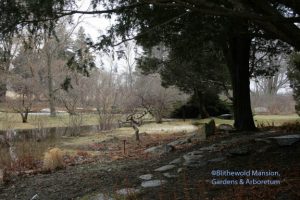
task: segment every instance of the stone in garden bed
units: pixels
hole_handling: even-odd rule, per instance
[[[293,135],[287,135],[275,137],[270,137],[268,138],[276,140],[276,142],[277,142],[279,146],[290,146],[295,143],[299,141],[300,141],[300,135],[295,134]]]
[[[143,152],[147,153],[151,153],[160,155],[168,153],[174,151],[175,148],[173,146],[169,145],[158,145],[160,146],[155,146],[147,149]]]
[[[257,142],[263,142],[269,144],[271,143],[271,141],[265,138],[255,138],[254,141]]]
[[[215,122],[212,118],[208,123],[205,123],[205,131],[206,137],[209,137],[215,134],[215,128],[216,130]]]
[[[166,181],[164,180],[151,180],[149,181],[145,181],[141,183],[141,186],[144,188],[157,187],[161,186],[161,185],[166,183]]]
[[[97,194],[94,198],[91,199],[94,200],[115,200],[115,199],[108,196],[109,195],[105,195],[102,193]]]
[[[185,161],[198,160],[204,157],[203,156],[202,154],[204,153],[201,151],[193,151],[191,152],[190,152],[184,155],[183,157]]]
[[[151,180],[153,176],[152,174],[145,174],[140,176],[139,175],[139,179],[146,180]]]
[[[181,173],[183,170],[183,168],[178,168],[177,173]]]
[[[220,157],[216,158],[208,160],[208,162],[213,163],[217,162],[221,162],[225,160],[227,158],[225,157]]]
[[[154,171],[161,172],[167,171],[175,168],[175,165],[167,165],[163,166],[154,170]]]
[[[141,191],[139,189],[133,188],[124,188],[119,190],[118,191],[117,189],[116,194],[126,196],[135,195],[133,194],[137,194]]]
[[[233,115],[231,114],[223,114],[218,117],[218,118],[225,119],[229,119],[227,120],[232,119],[233,119]]]
[[[234,131],[235,130],[233,126],[228,124],[220,124],[217,128],[218,130],[227,132]]]
[[[216,144],[212,144],[212,145],[205,147],[200,148],[199,151],[207,151],[211,152],[219,150],[218,149],[218,148]]]
[[[168,173],[163,173],[164,176],[168,178],[177,178],[179,176],[177,175],[171,174],[167,172]]]
[[[169,163],[170,165],[179,164],[182,162],[182,158],[178,158],[176,159],[175,159]]]
[[[207,161],[203,160],[189,160],[191,161],[186,161],[183,165],[188,167],[191,168],[199,168],[205,166],[207,163]]]
[[[167,144],[171,146],[181,145],[193,142],[191,140],[191,138],[187,137],[189,138],[179,139],[169,143]]]

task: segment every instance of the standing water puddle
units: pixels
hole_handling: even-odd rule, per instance
[[[11,165],[12,154],[16,154],[21,165],[35,165],[32,163],[42,159],[43,155],[49,148],[54,147],[62,143],[67,137],[74,136],[85,134],[98,132],[98,125],[88,125],[90,126],[70,127],[56,127],[36,129],[25,129],[5,131],[0,131],[0,169]]]

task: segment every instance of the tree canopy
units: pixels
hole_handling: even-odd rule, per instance
[[[250,59],[251,39],[256,38],[263,38],[267,40],[280,40],[298,49],[300,48],[300,30],[298,24],[300,20],[300,4],[292,0],[263,0],[259,1],[227,0],[205,0],[201,1],[189,0],[180,0],[176,1],[162,0],[92,0],[93,9],[88,11],[78,10],[75,1],[69,0],[34,1],[30,0],[20,1],[2,1],[0,7],[1,19],[0,30],[2,39],[6,34],[14,32],[19,33],[22,28],[26,27],[29,32],[36,33],[42,28],[52,29],[57,19],[75,14],[103,14],[107,17],[117,16],[116,24],[112,26],[107,35],[103,35],[98,43],[92,45],[97,48],[103,48],[107,46],[114,46],[128,40],[135,39],[147,50],[162,42],[174,52],[169,54],[171,57],[179,45],[174,46],[174,42],[185,39],[196,42],[200,35],[207,40],[211,40],[221,48],[231,75],[235,118],[235,128],[242,130],[254,130],[254,124],[250,105],[249,86],[249,78],[251,74],[249,63]],[[192,48],[184,53],[186,57]],[[190,31],[191,35],[184,33],[188,30]],[[206,29],[201,29],[203,25]]]
[[[300,4],[293,0],[272,0],[250,1],[236,0],[232,1],[224,0],[206,0],[202,1],[188,0],[180,0],[176,1],[170,0],[128,0],[130,1],[120,0],[109,1],[103,0],[91,0],[90,2],[93,6],[93,10],[89,11],[78,10],[74,0],[51,0],[43,1],[25,0],[21,2],[14,0],[3,0],[0,5],[1,21],[0,26],[1,34],[5,34],[14,31],[20,31],[21,27],[28,26],[30,30],[35,31],[42,27],[50,27],[55,24],[45,25],[45,22],[54,21],[62,17],[72,15],[77,13],[82,14],[116,14],[131,13],[130,15],[120,17],[121,20],[128,22],[126,19],[132,19],[131,23],[134,24],[139,20],[135,18],[135,14],[140,10],[144,10],[144,14],[151,14],[150,10],[157,6],[163,11],[169,9],[177,10],[174,14],[189,12],[195,12],[210,16],[229,17],[239,18],[249,20],[254,26],[261,29],[254,34],[258,36],[265,36],[269,38],[276,38],[286,42],[298,48],[300,47],[300,31],[297,25],[300,21]],[[144,29],[149,29],[154,27],[140,26],[135,28]],[[160,25],[167,24],[165,20]]]

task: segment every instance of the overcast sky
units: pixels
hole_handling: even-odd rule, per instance
[[[86,35],[91,38],[94,42],[98,42],[98,37],[106,33],[107,29],[110,27],[113,22],[113,20],[107,19],[102,15],[89,15],[75,14],[74,16],[73,14],[74,25],[78,24],[75,29],[74,34],[75,35],[80,27],[84,27]],[[124,63],[117,60],[112,60],[111,56],[106,56],[100,55],[100,53],[99,52],[95,52],[96,58],[96,65],[97,67],[102,69],[103,68],[106,70],[110,70],[111,67],[116,68],[118,65],[118,69],[119,73],[124,72]],[[89,5],[90,1],[91,0],[77,0],[78,10],[84,11],[91,10],[92,7]]]
[[[75,22],[80,20],[80,26],[83,26],[92,39],[96,40],[99,35],[104,33],[106,30],[111,24],[111,20],[106,19],[103,15],[81,15],[78,14],[74,15],[74,17]],[[77,2],[78,8],[79,6],[78,10],[86,11],[87,10],[91,10],[91,6],[89,5],[90,1],[91,0],[78,0]]]

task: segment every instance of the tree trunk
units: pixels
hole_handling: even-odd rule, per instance
[[[46,48],[47,64],[47,70],[48,86],[48,96],[49,100],[50,116],[55,118],[56,114],[54,102],[54,98],[53,83],[53,78],[51,62],[51,55],[48,49],[49,48]]]
[[[22,118],[22,123],[27,123],[28,119],[28,112],[26,111],[23,113],[22,111],[20,114]]]
[[[138,126],[136,123],[137,122],[132,121],[132,126],[135,132],[136,141],[140,141],[139,135],[139,131]]]
[[[204,101],[204,96],[202,92],[197,90],[196,88],[194,92],[195,93],[197,100],[200,114],[202,119],[204,118],[208,118],[209,116],[209,114],[206,109]]]
[[[246,35],[240,34],[233,36],[229,42],[228,48],[230,56],[229,60],[230,60],[229,66],[231,74],[233,93],[234,122],[234,126],[237,130],[244,131],[251,131],[256,129],[254,122],[251,108],[250,93],[250,84],[249,77],[250,79],[249,68],[249,63],[251,39]]]
[[[9,56],[8,54],[6,59],[5,57],[5,62],[4,62],[0,64],[0,74],[2,79],[0,81],[0,103],[5,102],[6,98],[7,86],[7,75],[9,70],[10,62],[11,64],[10,53],[10,47],[9,50],[7,53],[9,52]]]
[[[11,36],[7,36],[9,37],[3,38],[4,39],[1,44],[2,44],[1,61],[0,67],[1,77],[3,78],[0,82],[0,102],[5,102],[6,98],[7,86],[7,73],[9,70],[9,69],[11,62],[12,56],[13,58],[12,51],[13,42]]]
[[[0,83],[0,103],[5,102],[6,98],[6,92],[7,90],[6,83]]]
[[[201,117],[201,119],[208,118],[209,117],[209,113],[208,113],[204,104],[200,102],[199,103],[199,107],[200,105],[199,109]]]
[[[136,141],[140,141],[139,134],[139,127],[138,129],[139,124],[138,121],[135,120],[132,114],[127,120],[131,122],[130,123],[135,132]]]
[[[160,123],[162,123],[162,113],[161,115],[160,111],[156,111],[155,114],[154,118],[155,116],[155,122],[159,124]]]

